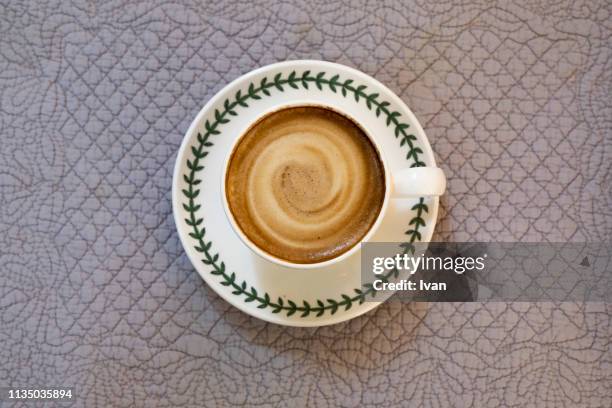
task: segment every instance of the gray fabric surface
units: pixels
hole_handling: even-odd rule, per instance
[[[3,2],[0,9],[0,386],[76,386],[78,406],[265,406],[413,406],[609,407],[612,402],[611,304],[388,304],[348,323],[317,329],[284,328],[260,322],[234,309],[207,288],[185,256],[176,233],[170,206],[171,174],[177,150],[190,121],[207,100],[227,82],[256,67],[285,59],[316,58],[344,63],[371,74],[397,92],[421,120],[449,183],[436,231],[435,240],[562,241],[610,241],[612,234],[612,196],[610,185],[612,154],[612,5],[606,1],[527,1],[517,6],[505,1],[417,2],[244,1],[236,2],[91,1]]]

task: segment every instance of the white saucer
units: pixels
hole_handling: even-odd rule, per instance
[[[221,185],[223,162],[234,140],[241,135],[255,119],[279,106],[297,101],[336,107],[348,113],[379,141],[392,172],[420,163],[435,167],[434,156],[424,131],[411,111],[393,92],[371,77],[357,70],[338,64],[320,61],[288,61],[266,66],[242,76],[225,87],[204,106],[190,126],[181,145],[174,171],[172,196],[174,217],[180,239],[191,262],[207,284],[232,305],[253,316],[274,323],[293,326],[319,326],[341,322],[360,315],[376,307],[380,302],[369,301],[371,288],[362,286],[359,253],[332,267],[308,270],[296,270],[277,266],[255,255],[238,237],[224,214],[221,195]],[[438,208],[438,198],[422,198],[411,200],[391,200],[388,214],[372,241],[386,242],[428,242],[433,234]]]

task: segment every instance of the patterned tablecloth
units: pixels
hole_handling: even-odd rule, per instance
[[[326,59],[355,67],[383,81],[411,107],[422,123],[449,181],[435,236],[435,240],[526,241],[610,241],[612,236],[612,195],[610,185],[612,154],[612,2],[530,0],[516,6],[507,1],[403,2],[246,0],[242,1],[75,1],[24,2],[0,1],[0,386],[75,386],[78,406],[306,406],[414,406],[609,407],[612,402],[611,304],[587,303],[387,304],[351,322],[318,329],[283,328],[253,319],[227,304],[205,285],[188,260],[178,240],[170,204],[171,176],[176,153],[187,127],[204,103],[229,81],[254,68],[277,61],[300,58]]]

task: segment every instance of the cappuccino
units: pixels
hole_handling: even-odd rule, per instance
[[[385,177],[382,161],[376,148],[362,129],[350,119],[330,109],[312,106],[302,106],[283,109],[269,114],[251,126],[241,138],[230,157],[225,180],[226,196],[230,211],[241,231],[260,249],[278,258],[294,263],[316,263],[337,257],[359,243],[375,222],[381,210],[385,195]]]

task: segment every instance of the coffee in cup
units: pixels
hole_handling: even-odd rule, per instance
[[[362,128],[351,119],[333,110],[317,106],[287,107],[265,115],[249,128],[234,147],[229,159],[225,176],[225,191],[228,207],[238,227],[244,235],[262,251],[282,260],[296,264],[313,264],[336,258],[359,243],[376,222],[384,202],[386,189],[383,162],[376,147]]]

